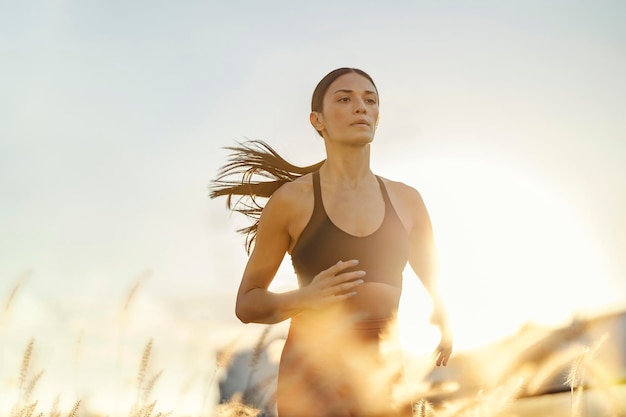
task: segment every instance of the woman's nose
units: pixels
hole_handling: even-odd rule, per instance
[[[355,103],[355,107],[354,109],[355,113],[364,113],[366,112],[366,108],[365,103],[361,100],[356,100]]]

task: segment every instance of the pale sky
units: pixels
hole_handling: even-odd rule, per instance
[[[108,300],[119,304],[141,271],[153,270],[145,289],[158,299],[194,310],[193,315],[232,320],[232,301],[246,260],[242,238],[233,232],[242,222],[226,213],[223,201],[208,200],[207,186],[227,156],[221,148],[247,138],[263,139],[295,163],[310,164],[323,158],[323,144],[308,123],[310,96],[317,81],[335,67],[361,67],[375,79],[381,98],[381,119],[373,150],[372,167],[378,174],[410,184],[422,192],[441,243],[445,293],[453,303],[474,294],[478,304],[497,309],[510,305],[511,293],[525,284],[535,289],[542,304],[560,297],[572,299],[567,308],[590,307],[576,295],[593,293],[596,301],[626,302],[626,130],[626,3],[619,1],[400,1],[394,2],[190,1],[182,2],[126,1],[62,1],[28,2],[4,0],[0,11],[0,295],[8,293],[22,272],[34,271],[23,290],[36,304],[56,311],[62,321]],[[277,285],[294,285],[287,267],[277,279]],[[217,301],[202,311],[206,298]]]

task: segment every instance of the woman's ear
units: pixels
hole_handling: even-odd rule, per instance
[[[311,125],[315,128],[316,131],[320,132],[324,129],[323,119],[322,115],[318,112],[314,111],[310,113],[310,121]]]

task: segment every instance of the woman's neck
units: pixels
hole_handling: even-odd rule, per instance
[[[328,143],[326,147],[327,155],[326,161],[320,169],[321,174],[324,178],[324,182],[329,182],[349,188],[357,188],[363,183],[367,181],[371,181],[373,174],[370,168],[370,145],[358,146],[329,146]]]

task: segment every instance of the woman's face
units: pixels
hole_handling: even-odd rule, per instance
[[[321,133],[325,140],[331,140],[354,145],[371,143],[374,137],[379,115],[378,100],[378,95],[374,86],[368,79],[357,73],[349,73],[339,77],[330,85],[323,98],[323,110],[319,112],[312,112],[310,117],[311,123]]]

